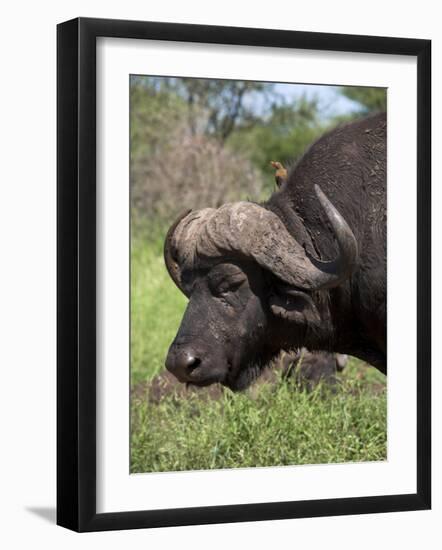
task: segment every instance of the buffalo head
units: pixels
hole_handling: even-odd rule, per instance
[[[315,191],[333,229],[339,248],[339,256],[334,260],[327,263],[311,257],[289,232],[279,217],[265,207],[249,202],[227,204],[217,209],[210,208],[183,214],[169,230],[165,243],[165,262],[171,278],[188,298],[189,302],[177,335],[168,352],[166,367],[182,382],[203,386],[219,382],[235,390],[246,388],[258,375],[262,367],[284,347],[302,345],[308,331],[319,330],[323,317],[318,302],[322,290],[338,286],[350,277],[357,263],[357,245],[355,237],[344,219],[316,185]],[[288,345],[282,335],[287,333],[287,325],[292,336]]]

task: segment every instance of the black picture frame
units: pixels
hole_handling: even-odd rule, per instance
[[[80,18],[58,24],[57,33],[58,58],[57,63],[57,178],[58,182],[57,217],[58,232],[57,251],[57,320],[58,324],[57,347],[57,523],[76,532],[281,519],[430,509],[431,503],[431,471],[430,276],[430,242],[431,82],[431,41],[417,39],[363,36],[166,23]],[[96,513],[96,163],[96,37],[109,37],[271,47],[413,56],[417,57],[417,218],[418,222],[417,253],[417,493],[367,497],[217,506],[110,513]]]

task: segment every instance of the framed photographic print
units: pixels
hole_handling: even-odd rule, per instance
[[[58,25],[58,422],[57,523],[76,532],[427,509],[431,506],[430,475],[430,42],[426,40],[80,18]]]

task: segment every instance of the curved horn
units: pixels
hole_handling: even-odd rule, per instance
[[[176,228],[179,224],[191,211],[190,209],[180,214],[176,220],[169,229],[166,236],[164,246],[164,259],[167,270],[170,276],[178,288],[186,295],[187,295],[182,285],[180,275],[180,271],[179,266],[176,259],[172,242],[173,236]]]
[[[323,262],[311,257],[310,260],[314,267],[320,271],[313,276],[316,284],[316,289],[320,289],[331,288],[337,286],[345,280],[350,277],[357,264],[358,256],[358,247],[356,239],[351,229],[343,217],[328,199],[319,186],[315,184],[314,189],[320,203],[331,225],[339,247],[339,254],[336,259],[328,262]]]
[[[322,261],[307,254],[282,223],[278,223],[271,232],[260,230],[255,239],[256,244],[250,246],[251,256],[257,260],[259,264],[268,269],[285,282],[297,287],[309,290],[320,290],[336,287],[351,276],[357,265],[358,257],[358,246],[355,236],[346,221],[325,195],[318,185],[314,185],[314,189],[320,203],[330,223],[337,241],[339,250],[338,257],[331,261]]]
[[[180,278],[180,265],[188,264],[190,269],[195,261],[203,265],[207,260],[209,264],[216,258],[239,257],[253,259],[263,268],[271,272],[285,283],[295,287],[313,291],[336,287],[349,277],[357,265],[358,247],[354,234],[344,219],[316,184],[315,191],[319,201],[331,225],[338,243],[339,255],[334,261],[322,261],[308,255],[304,249],[290,233],[281,219],[272,211],[255,203],[241,202],[226,204],[217,209],[206,209],[194,212],[179,224],[188,213],[183,214],[170,229],[166,238],[165,249],[165,261],[170,275],[180,289],[184,292]]]
[[[345,220],[321,190],[319,186],[315,185],[315,191],[319,201],[331,225],[339,247],[339,256],[333,261],[322,261],[307,254],[304,249],[288,231],[281,219],[272,212],[253,203],[237,203],[223,207],[218,210],[218,215],[205,226],[204,247],[213,258],[212,247],[208,246],[207,241],[219,251],[228,250],[253,259],[264,268],[270,271],[283,281],[290,285],[308,290],[318,290],[336,287],[349,277],[357,266],[358,248],[356,238]]]

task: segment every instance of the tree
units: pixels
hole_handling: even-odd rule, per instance
[[[272,190],[274,185],[273,169],[270,165],[270,161],[278,161],[285,165],[290,165],[300,157],[306,149],[324,130],[324,126],[319,116],[317,102],[302,97],[292,101],[273,104],[270,115],[259,121],[251,128],[238,129],[227,142],[228,146],[250,158],[256,167],[268,176],[265,194]]]
[[[365,87],[341,87],[340,92],[341,94],[360,105],[361,114],[368,114],[374,112],[380,112],[386,110],[387,93],[385,88]]]
[[[163,146],[169,135],[175,128],[184,122],[186,109],[185,103],[175,94],[171,94],[164,90],[155,89],[153,81],[148,83],[151,85],[146,85],[145,77],[133,76],[130,83],[130,125],[131,147],[131,160],[135,161],[142,157],[148,156]]]
[[[206,96],[204,88],[197,84],[211,81],[193,80],[185,93],[178,94],[175,85],[165,85],[164,80],[136,76],[131,78],[130,99],[131,162],[130,167],[132,218],[136,228],[144,227],[148,220],[156,220],[160,226],[166,221],[170,222],[177,213],[184,208],[219,207],[224,201],[233,201],[251,197],[257,198],[262,186],[261,175],[248,159],[224,145],[223,140],[216,137],[218,133],[227,137],[245,114],[242,104],[242,99],[247,91],[247,87],[221,87],[224,101],[228,94],[236,100],[231,109],[227,106],[223,109],[220,98],[210,97],[214,90]],[[211,122],[202,108],[202,101],[205,96],[206,106],[213,105]],[[194,103],[191,112],[188,102],[191,96]],[[210,124],[210,130],[200,126],[203,121],[206,126]]]
[[[256,107],[256,102],[260,101],[261,111],[268,102],[274,85],[270,83],[228,80],[221,80],[190,78],[138,77],[138,84],[155,94],[163,93],[179,98],[186,106],[188,126],[192,135],[204,134],[215,138],[222,143],[238,128],[252,125],[257,118]]]

